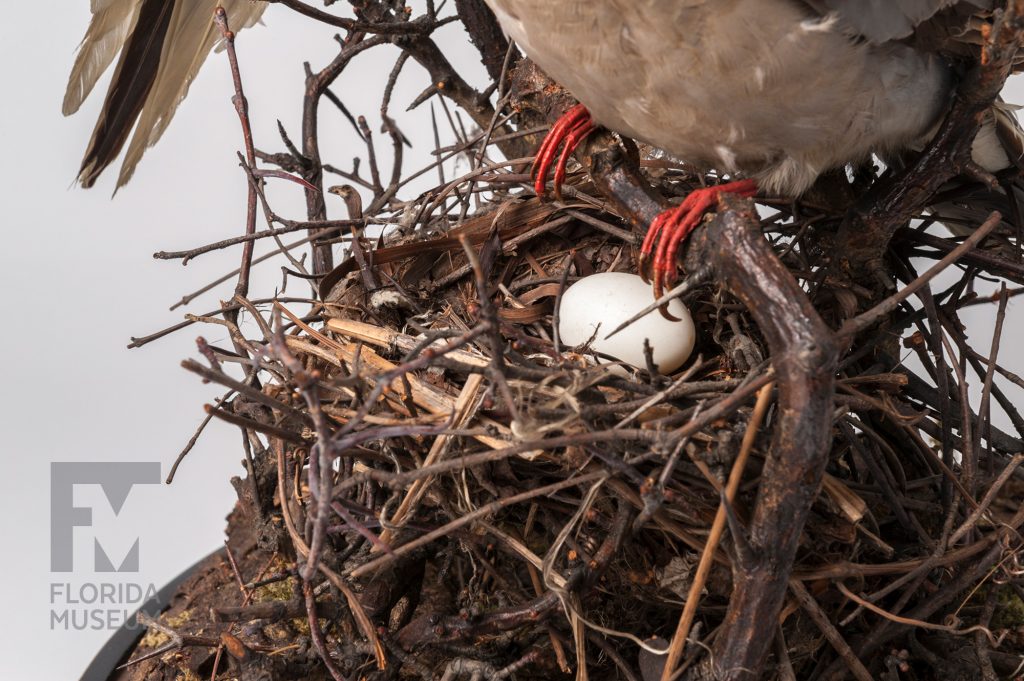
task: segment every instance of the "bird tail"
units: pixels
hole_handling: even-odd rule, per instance
[[[1024,132],[1014,112],[1016,108],[999,100],[994,103],[975,140],[972,150],[973,160],[985,170],[995,175],[1001,184],[997,190],[966,179],[957,179],[942,189],[929,210],[932,215],[946,226],[956,236],[967,236],[995,211],[999,211],[1004,219],[980,247],[1001,257],[1018,262],[1022,259],[1024,228]]]
[[[112,0],[95,11],[71,73],[63,108],[65,115],[76,112],[119,49],[120,56],[100,114],[82,162],[78,178],[83,187],[91,187],[99,176],[128,144],[117,182],[118,189],[130,179],[145,150],[157,142],[166,128],[209,52],[221,38],[213,22],[213,12],[218,3],[225,7],[233,30],[249,27],[258,21],[268,3],[248,0]]]

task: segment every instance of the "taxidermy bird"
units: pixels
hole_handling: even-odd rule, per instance
[[[538,194],[543,193],[548,173],[554,165],[556,189],[571,149],[598,125],[649,144],[693,165],[741,179],[691,192],[682,205],[665,212],[652,223],[641,251],[641,264],[650,265],[657,296],[675,276],[677,247],[723,191],[752,196],[758,191],[795,198],[810,187],[821,173],[879,155],[884,159],[923,146],[938,127],[956,84],[955,56],[969,54],[970,43],[979,43],[984,11],[993,8],[990,0],[486,0],[507,32],[536,63],[580,101],[553,126],[540,149],[535,166]],[[1014,115],[998,102],[989,114],[972,148],[975,161],[990,173],[1021,163],[1022,135]]]
[[[268,3],[249,0],[91,0],[92,19],[81,44],[71,72],[63,104],[64,116],[75,113],[119,51],[120,56],[78,175],[82,186],[91,187],[104,169],[114,161],[128,141],[127,151],[117,180],[117,189],[127,183],[146,149],[156,143],[162,135],[211,49],[221,40],[221,34],[213,22],[214,9],[220,4],[227,11],[233,30],[249,27],[258,21]]]

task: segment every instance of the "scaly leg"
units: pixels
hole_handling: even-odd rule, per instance
[[[757,186],[754,180],[740,180],[716,186],[697,189],[691,192],[680,206],[665,211],[658,215],[650,226],[642,246],[639,261],[641,276],[648,277],[647,266],[652,265],[650,274],[656,298],[661,297],[667,285],[674,283],[676,276],[676,259],[679,246],[699,223],[705,212],[715,204],[720,194],[726,192],[751,197],[756,194]],[[557,199],[561,199],[560,190],[566,174],[566,165],[573,150],[597,128],[584,104],[576,104],[559,118],[545,137],[536,155],[532,170],[535,191],[541,198],[545,195],[548,176],[554,167],[553,192]],[[663,308],[661,312],[668,317],[667,311]]]
[[[658,215],[650,226],[642,246],[639,258],[639,270],[646,280],[648,266],[651,266],[650,278],[653,284],[655,298],[661,298],[666,288],[674,284],[676,277],[676,260],[679,246],[700,222],[705,212],[715,204],[722,193],[732,193],[747,197],[753,197],[757,191],[756,181],[747,179],[693,190],[678,207],[671,208]],[[663,309],[662,314],[668,316]]]
[[[574,149],[596,128],[586,107],[581,104],[577,104],[560,117],[552,127],[544,139],[536,155],[532,171],[535,190],[538,196],[544,196],[548,175],[554,165],[553,191],[556,198],[561,199],[560,189],[566,175],[566,165]],[[558,151],[561,146],[563,152],[558,156]]]

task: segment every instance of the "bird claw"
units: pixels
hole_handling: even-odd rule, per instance
[[[732,193],[751,198],[757,192],[757,184],[752,180],[741,180],[715,186],[696,189],[689,194],[680,205],[662,212],[652,222],[645,237],[638,260],[638,268],[645,281],[652,284],[655,298],[661,298],[667,288],[671,288],[677,279],[676,261],[679,247],[699,224],[706,211],[714,205],[722,193]],[[672,319],[665,305],[658,309],[665,318]]]
[[[537,195],[543,197],[546,191],[547,177],[554,166],[553,192],[557,200],[561,200],[561,187],[566,175],[566,166],[570,156],[575,149],[596,127],[592,120],[589,112],[583,104],[577,104],[560,117],[546,135],[536,155],[531,174]],[[558,154],[559,147],[563,151]]]

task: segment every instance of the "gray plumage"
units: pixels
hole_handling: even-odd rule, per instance
[[[954,73],[938,47],[921,48],[910,35],[927,24],[935,24],[932,35],[968,39],[966,26],[945,24],[962,21],[991,4],[989,0],[962,3],[946,0],[487,0],[506,30],[534,61],[585,104],[598,124],[650,144],[695,165],[754,178],[767,192],[799,196],[825,171],[878,154],[887,155],[923,145],[936,126],[954,87]],[[976,148],[976,160],[991,171],[1003,169],[1012,162],[995,132],[995,115],[991,116]],[[1020,137],[1016,121],[1010,118],[1011,137]]]
[[[875,43],[879,43],[908,37],[921,25],[932,18],[942,10],[958,4],[970,5],[978,10],[991,8],[992,0],[971,0],[963,3],[959,0],[803,0],[820,13],[835,12],[842,23],[848,26],[859,35]]]

